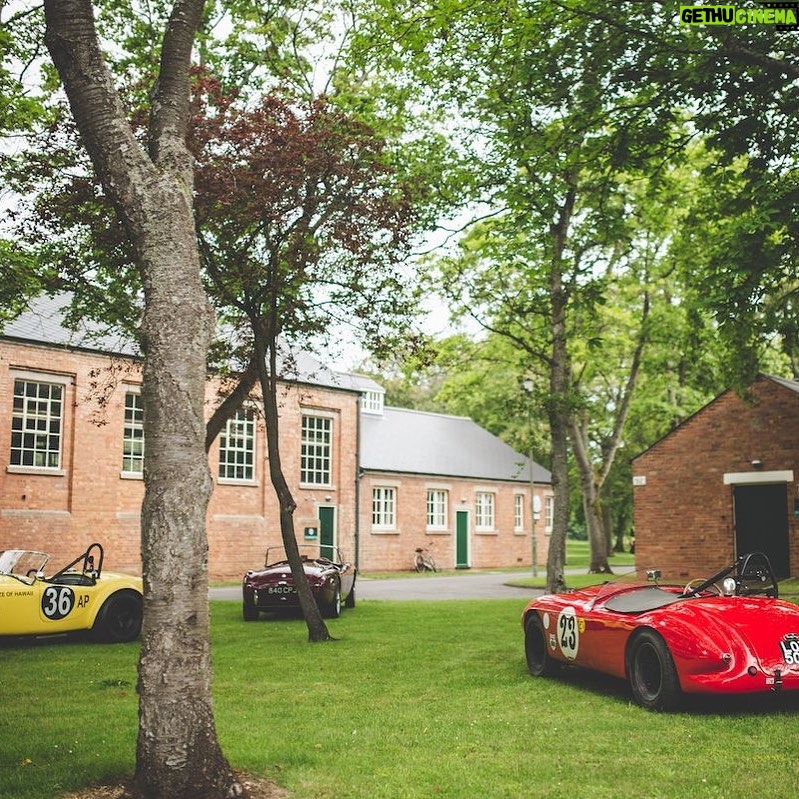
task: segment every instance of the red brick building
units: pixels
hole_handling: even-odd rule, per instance
[[[0,423],[5,432],[0,438],[0,458],[6,466],[0,472],[0,549],[22,547],[50,552],[57,561],[74,556],[95,539],[105,545],[107,567],[127,571],[140,571],[140,507],[143,495],[142,463],[143,449],[140,364],[134,359],[0,339]],[[286,384],[281,403],[281,434],[288,444],[282,448],[283,467],[291,479],[296,505],[295,522],[299,531],[312,527],[348,552],[354,554],[356,457],[359,392],[296,383]],[[209,465],[215,484],[208,511],[209,567],[213,579],[240,578],[245,569],[261,563],[267,546],[279,544],[278,510],[268,473],[263,425],[254,410],[245,407],[229,422],[209,452]],[[209,380],[207,397],[209,414],[216,398],[216,384]]]
[[[531,527],[535,533],[538,564],[545,563],[552,523],[553,497],[550,472],[532,463],[537,512],[532,513],[530,461],[468,418],[386,407],[370,392],[371,402],[365,403],[361,418],[360,545],[361,560],[375,570],[399,570],[409,568],[417,546],[430,550],[440,568],[487,568],[529,565],[532,561]]]
[[[140,361],[127,344],[61,328],[59,300],[42,299],[27,313],[7,326],[0,340],[0,432],[0,527],[0,549],[25,547],[50,552],[57,563],[73,557],[94,540],[105,545],[107,568],[136,572],[140,570],[140,514],[144,444],[142,418]],[[335,544],[364,571],[408,569],[414,548],[434,539],[443,567],[456,563],[455,541],[467,538],[468,556],[459,566],[495,566],[531,562],[528,461],[467,419],[472,436],[481,431],[479,459],[490,460],[492,451],[502,453],[505,471],[487,473],[471,468],[449,469],[445,476],[432,467],[413,474],[392,473],[376,486],[361,460],[361,448],[379,453],[386,442],[360,418],[374,413],[376,396],[382,409],[382,388],[367,378],[327,371],[316,361],[300,355],[292,376],[283,383],[280,406],[282,464],[297,505],[295,525],[299,541]],[[255,395],[227,424],[209,452],[209,465],[215,484],[208,511],[209,572],[212,579],[239,579],[246,569],[262,563],[266,547],[280,544],[277,504],[269,477],[265,437]],[[206,397],[209,417],[218,400],[219,382],[210,377]],[[452,431],[450,417],[427,415],[435,428]],[[547,493],[549,474],[536,466],[537,491]],[[468,510],[467,527],[458,532],[454,523]],[[390,529],[384,524],[392,513],[399,524]],[[416,443],[415,450],[425,452],[424,442]],[[457,503],[464,508],[460,514],[451,509]],[[387,409],[390,416],[409,412]],[[546,519],[536,529],[543,536]],[[406,443],[415,433],[407,427]]]
[[[760,374],[743,399],[730,389],[719,396],[633,461],[636,560],[643,567],[657,567],[672,577],[686,576],[699,565],[707,570],[730,563],[739,554],[755,550],[765,551],[779,577],[799,574],[799,383]]]

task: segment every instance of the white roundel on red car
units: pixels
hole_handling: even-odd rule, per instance
[[[577,655],[579,644],[579,636],[580,632],[575,610],[573,607],[566,607],[560,613],[558,617],[556,634],[559,646],[563,655],[570,660],[574,660]]]

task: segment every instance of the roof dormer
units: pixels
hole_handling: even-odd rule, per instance
[[[361,393],[361,408],[362,412],[377,415],[383,415],[385,390],[371,388]]]

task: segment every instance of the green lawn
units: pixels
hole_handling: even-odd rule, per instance
[[[566,550],[566,568],[571,569],[588,568],[590,560],[590,553],[589,542],[571,539],[567,539]],[[611,567],[620,566],[634,565],[635,561],[635,556],[627,551],[617,553],[613,552],[609,554],[608,560]]]
[[[588,574],[588,568],[590,561],[590,551],[588,541],[583,541],[568,539],[566,549],[566,583],[569,588],[581,588],[611,579],[614,575],[600,574]],[[539,566],[537,577],[532,577],[529,565],[522,574],[518,569],[509,575],[507,584],[522,587],[537,587],[544,588],[546,584],[546,564]],[[609,565],[614,572],[621,568],[635,566],[635,556],[626,551],[619,553],[611,553],[608,559]]]
[[[624,684],[574,670],[557,679],[532,679],[526,672],[519,619],[525,603],[514,600],[442,602],[363,602],[328,625],[338,641],[310,646],[301,619],[242,623],[238,602],[212,602],[215,706],[219,736],[233,767],[268,777],[289,788],[297,799],[534,798],[703,797],[788,796],[799,790],[799,704],[794,701],[692,703],[684,713],[655,715],[632,705]],[[60,642],[6,645],[0,649],[0,793],[1,799],[53,799],[63,792],[132,773],[137,719],[135,685],[137,645],[107,646]]]

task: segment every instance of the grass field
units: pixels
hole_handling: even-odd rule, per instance
[[[799,703],[788,698],[781,701],[691,703],[684,712],[659,716],[633,706],[624,684],[571,669],[558,679],[532,679],[526,672],[519,618],[525,602],[498,600],[445,602],[363,602],[329,624],[335,643],[309,645],[301,619],[242,623],[238,602],[212,602],[215,707],[219,738],[233,766],[286,785],[297,799],[475,799],[570,799],[614,797],[704,797],[792,796],[799,791]],[[0,795],[4,799],[53,799],[68,790],[132,774],[137,721],[136,674],[137,645],[106,646],[56,641],[0,647]]]

